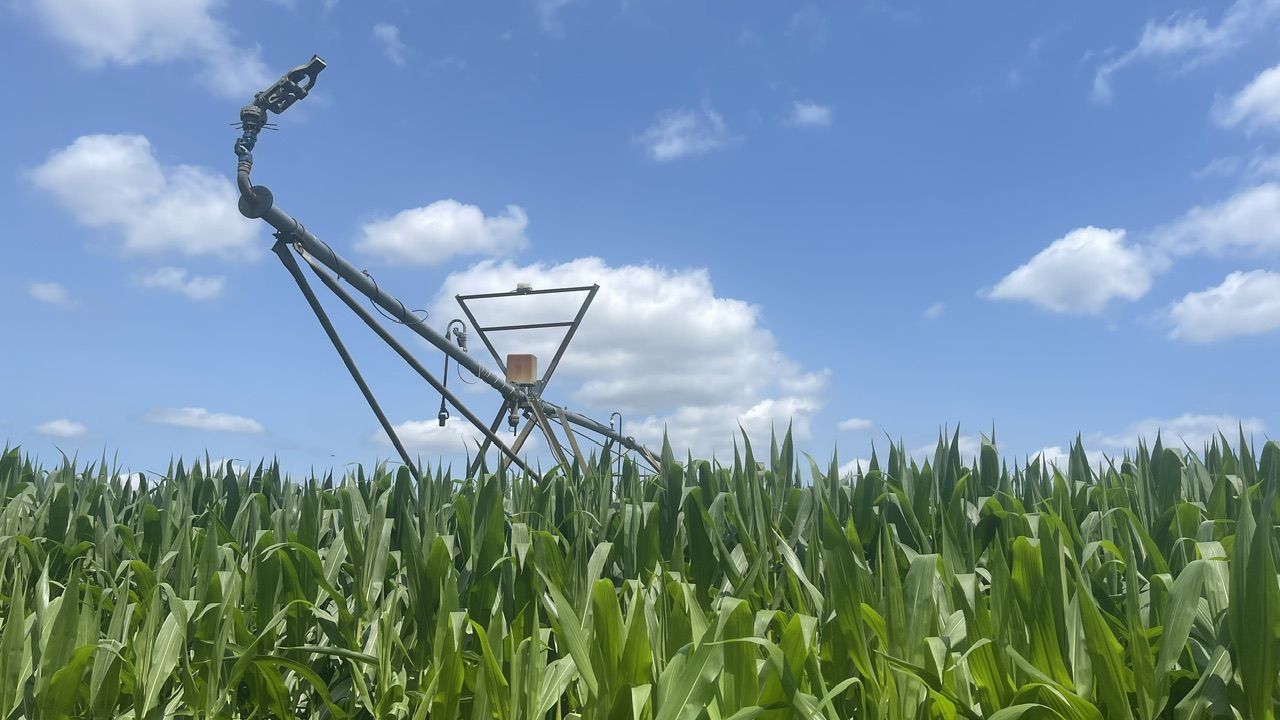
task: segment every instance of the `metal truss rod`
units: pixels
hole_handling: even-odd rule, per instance
[[[580,292],[584,292],[590,290],[596,286],[576,286],[572,287],[563,287],[543,289],[534,289],[496,292],[486,293],[470,294],[455,296],[464,300],[487,299],[514,296],[553,294]]]
[[[459,299],[458,301],[460,306],[470,323],[473,329],[480,338],[500,369],[505,374],[507,369],[503,358],[502,358],[486,333],[481,329],[479,324],[471,310],[466,303]]]
[[[588,473],[588,468],[585,457],[582,452],[578,444],[574,435],[574,431],[565,418],[562,415],[560,419],[567,438],[574,453],[576,461],[580,468],[584,476]]]
[[[468,469],[468,477],[474,476],[475,474],[484,463],[484,457],[487,452],[491,442],[487,436],[481,445],[477,455]],[[500,406],[496,416],[490,426],[490,431],[496,434],[501,425],[501,421],[508,411],[510,407],[505,400]],[[519,449],[519,442],[512,446],[513,450],[518,453]]]
[[[576,333],[599,288],[599,285],[591,285],[585,298],[555,353],[543,374],[541,386],[543,389],[557,368],[566,350]]]
[[[282,239],[276,242],[273,249],[298,286],[340,357],[399,455],[418,483],[422,480],[418,470],[367,384],[358,368],[314,293],[297,263],[290,252],[287,243]]]
[[[487,440],[499,448],[519,468],[529,474],[536,480],[539,476],[525,462],[492,431],[451,391],[423,366],[420,361],[378,322],[376,318],[319,265],[316,259],[301,248],[298,252],[310,266],[319,279],[337,296],[413,369],[465,417],[469,422],[483,433]]]
[[[544,435],[553,454],[557,461],[563,468],[566,475],[572,476],[572,468],[547,418],[537,405],[531,405],[529,409]]]
[[[496,332],[516,330],[546,329],[550,328],[569,327],[573,324],[569,321],[551,322],[520,324],[516,324],[500,326],[481,327],[479,329],[485,332]]]
[[[521,395],[520,391],[451,342],[419,317],[410,312],[400,300],[383,290],[370,277],[337,254],[333,249],[310,232],[299,222],[273,203],[260,217],[302,247],[308,254],[362,294],[387,311],[392,317],[454,360],[461,366],[500,392],[504,398]]]
[[[660,470],[660,461],[652,452],[632,438],[624,437],[609,427],[579,414],[568,411],[561,407],[550,402],[540,399],[539,402],[544,412],[550,417],[559,418],[563,416],[567,421],[603,436],[617,441],[620,445],[636,452],[655,470]]]

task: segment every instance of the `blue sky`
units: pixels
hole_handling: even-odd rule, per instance
[[[1160,427],[1197,447],[1213,429],[1243,427],[1261,440],[1280,423],[1270,360],[1280,345],[1280,0],[1209,4],[1131,3],[703,3],[637,0],[540,0],[506,3],[11,0],[0,7],[0,83],[17,102],[2,120],[0,304],[8,337],[0,379],[0,435],[38,455],[116,453],[134,469],[159,469],[175,454],[251,459],[278,454],[290,467],[333,466],[390,455],[375,422],[270,248],[264,227],[234,215],[232,121],[253,92],[316,52],[329,62],[314,94],[288,112],[256,151],[255,180],[273,188],[278,204],[439,326],[458,315],[453,293],[599,281],[602,294],[547,395],[602,418],[621,408],[633,434],[652,443],[667,426],[678,444],[724,455],[738,422],[758,437],[792,419],[807,450],[852,461],[891,436],[919,449],[948,424],[971,436],[994,428],[1004,451],[1057,453],[1079,432],[1095,451],[1111,453]],[[469,437],[456,419],[443,433],[433,426],[438,399],[346,316],[339,325],[417,453],[450,456]],[[490,395],[463,386],[480,415],[494,412]],[[506,347],[545,352],[546,337]]]

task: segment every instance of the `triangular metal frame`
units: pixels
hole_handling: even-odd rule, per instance
[[[492,332],[498,332],[566,327],[567,331],[539,381],[539,392],[544,387],[556,369],[599,289],[598,285],[557,288],[517,290],[505,292],[456,295],[456,299],[471,325],[471,330],[478,335],[498,366],[506,374],[505,360],[496,349],[488,335]],[[575,292],[587,293],[573,319],[569,321],[485,326],[481,326],[467,303],[476,300],[508,298],[518,298]]]
[[[454,296],[469,322],[472,330],[480,339],[504,375],[507,369],[505,360],[495,347],[488,333],[565,327],[566,331],[551,360],[545,368],[532,392],[539,397],[557,368],[599,289],[598,284],[580,286],[540,289],[518,289],[514,291],[460,295]],[[468,303],[472,301],[572,293],[581,292],[587,294],[571,321],[484,326],[480,324]],[[526,411],[527,423],[512,445],[512,451],[519,452],[531,430],[535,425],[541,431],[557,461],[568,468],[567,456],[556,435],[550,422],[535,403],[526,408],[517,408]],[[490,426],[490,433],[496,433],[503,419],[512,409],[510,400],[504,400]],[[492,443],[490,437],[486,436],[469,470],[471,474],[483,465],[485,455]],[[575,458],[585,473],[585,463],[571,429],[565,423],[565,431]]]

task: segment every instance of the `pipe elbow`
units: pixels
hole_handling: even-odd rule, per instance
[[[251,165],[252,161],[251,158],[242,158],[238,164],[237,169],[237,183],[239,191],[242,197],[246,197],[252,200],[255,198],[254,192],[250,177]]]

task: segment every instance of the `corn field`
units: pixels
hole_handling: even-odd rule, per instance
[[[743,720],[750,718],[968,719],[1275,718],[1280,696],[1280,593],[1276,565],[1280,445],[1217,440],[1198,454],[1156,443],[1092,468],[1078,440],[1065,467],[1002,460],[990,442],[966,465],[955,437],[942,439],[927,462],[894,447],[852,478],[797,454],[788,435],[761,462],[746,440],[730,465],[675,459],[667,448],[657,474],[603,456],[541,480],[489,472],[461,480],[436,467],[419,483],[396,467],[288,480],[273,464],[248,470],[176,463],[163,478],[128,482],[105,463],[44,469],[13,448],[0,456],[0,718],[385,718]]]

